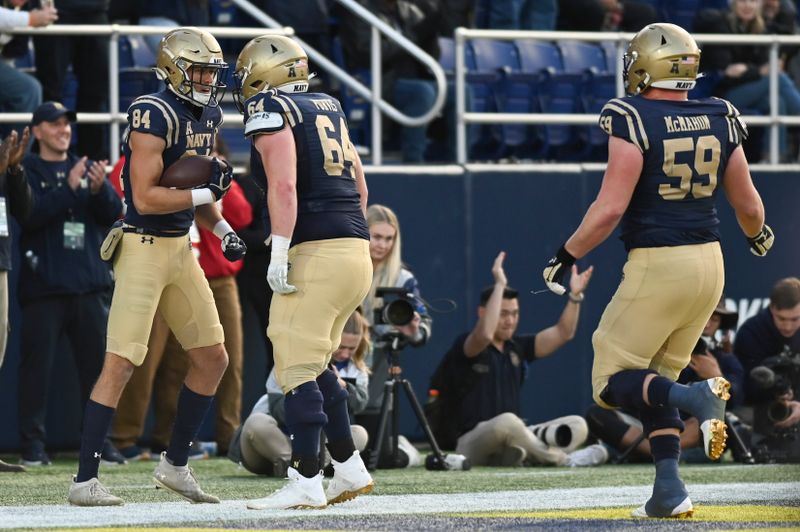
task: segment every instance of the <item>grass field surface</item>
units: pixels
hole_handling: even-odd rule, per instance
[[[376,488],[372,494],[320,511],[248,511],[243,500],[262,497],[283,485],[283,480],[253,476],[224,458],[191,463],[204,489],[224,500],[221,505],[193,505],[163,490],[154,489],[151,478],[155,462],[141,462],[101,468],[101,479],[115,494],[125,499],[125,506],[110,508],[77,508],[66,505],[66,492],[77,465],[74,460],[56,460],[52,466],[33,468],[26,473],[0,475],[0,529],[45,529],[121,527],[215,528],[241,529],[376,530],[540,530],[547,529],[580,530],[681,528],[694,530],[755,529],[800,529],[800,465],[683,465],[682,474],[696,508],[695,518],[686,521],[629,519],[630,511],[649,497],[654,470],[650,465],[609,465],[593,468],[475,468],[470,471],[427,471],[421,468],[375,471]]]

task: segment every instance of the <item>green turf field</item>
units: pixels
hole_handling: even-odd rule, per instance
[[[372,494],[322,511],[245,511],[243,500],[262,497],[284,484],[282,480],[255,476],[222,458],[191,463],[205,491],[221,497],[221,505],[192,505],[171,494],[152,488],[151,475],[155,462],[137,462],[124,466],[102,466],[100,479],[127,503],[114,509],[76,508],[65,505],[66,491],[77,461],[60,459],[50,466],[30,469],[27,473],[0,476],[0,528],[50,529],[72,527],[207,527],[235,529],[311,529],[389,530],[560,529],[569,530],[654,527],[653,520],[629,520],[630,510],[647,500],[654,470],[650,465],[609,465],[593,468],[475,468],[470,471],[427,471],[421,468],[375,471],[376,488]],[[724,529],[800,529],[800,465],[743,465],[730,463],[718,465],[682,465],[682,474],[696,508],[695,517],[679,526],[693,530]]]

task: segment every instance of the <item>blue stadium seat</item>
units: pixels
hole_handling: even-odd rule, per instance
[[[119,43],[119,65],[120,69],[133,68],[149,68],[154,66],[156,61],[155,56],[147,45],[143,37],[139,35],[127,35],[125,36],[120,36]]]
[[[439,37],[438,42],[440,50],[439,63],[446,75],[448,79],[452,79],[455,71],[455,46],[454,39],[446,37]]]
[[[504,104],[507,100],[506,83],[509,74],[520,71],[519,55],[515,46],[511,41],[499,41],[487,39],[474,39],[469,42],[466,48],[467,78],[471,95],[470,110],[477,112],[507,111]],[[479,124],[469,126],[469,140],[471,156],[476,159],[496,159],[506,156],[508,151],[505,136],[507,132],[513,135],[515,130],[506,126],[488,126]],[[519,142],[519,131],[511,142],[515,144]]]
[[[160,91],[163,86],[151,69],[139,68],[128,68],[119,72],[119,111],[125,112],[136,97]]]

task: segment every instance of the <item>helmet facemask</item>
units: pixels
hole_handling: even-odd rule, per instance
[[[202,107],[217,107],[223,96],[226,88],[224,77],[228,67],[223,58],[222,52],[215,38],[207,32],[196,28],[186,27],[173,30],[165,35],[160,44],[155,71],[158,78],[164,81],[172,92],[182,99]]]

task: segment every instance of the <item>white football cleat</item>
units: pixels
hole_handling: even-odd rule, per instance
[[[679,505],[672,509],[669,515],[649,515],[645,504],[631,512],[632,517],[643,518],[671,518],[680,519],[691,518],[694,511],[692,503],[689,497],[686,497]]]
[[[334,467],[334,476],[329,482],[325,494],[328,504],[334,504],[350,500],[361,494],[369,493],[374,488],[374,482],[356,449],[353,454],[347,461],[341,463],[331,460]]]
[[[287,471],[288,483],[284,486],[267,497],[248,501],[246,507],[253,510],[276,509],[323,509],[328,505],[322,483],[323,477],[322,472],[311,478],[304,477],[295,468],[289,467]]]
[[[601,465],[607,462],[609,458],[609,453],[605,446],[601,444],[593,444],[581,449],[569,453],[566,465],[572,467],[589,467]]]
[[[200,487],[193,473],[193,470],[186,465],[182,466],[175,466],[169,463],[166,458],[166,452],[162,452],[160,461],[154,471],[154,480],[157,487],[164,488],[169,490],[185,498],[193,503],[219,503],[220,501],[218,497],[204,493]]]
[[[107,488],[102,485],[96,477],[83,482],[76,482],[74,476],[72,483],[69,489],[68,498],[69,503],[76,506],[112,506],[124,504],[124,500],[111,494]]]

